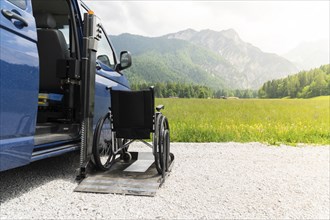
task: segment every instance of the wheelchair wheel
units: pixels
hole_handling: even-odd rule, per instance
[[[105,116],[98,121],[94,134],[93,143],[92,154],[93,152],[94,161],[97,168],[104,171],[109,169],[112,165],[115,158],[115,156],[112,151],[111,129],[110,114],[111,113],[107,113]]]
[[[170,161],[169,156],[169,141],[170,143],[169,136],[169,127],[168,122],[166,117],[160,114],[159,114],[156,119],[155,134],[153,146],[154,146],[154,152],[155,162],[156,168],[159,174],[163,174],[164,172],[168,170],[168,165]]]
[[[120,157],[120,159],[124,161],[124,162],[128,162],[132,160],[132,156],[131,153],[126,151],[126,152],[121,154]]]
[[[169,168],[171,162],[170,151],[170,133],[168,128],[166,131],[165,129],[164,136],[164,144],[165,156],[164,154],[165,160],[165,171],[167,172]]]

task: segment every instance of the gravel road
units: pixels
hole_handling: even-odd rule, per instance
[[[330,198],[329,189],[329,156],[330,146],[315,147],[309,146],[296,147],[282,146],[269,146],[258,143],[213,143],[201,144],[175,143],[171,145],[176,160],[172,172],[165,185],[160,188],[155,197],[142,197],[105,194],[79,193],[73,191],[77,184],[74,180],[75,176],[75,170],[78,166],[79,155],[74,153],[33,163],[28,166],[0,173],[0,219],[116,219],[199,219],[203,218],[214,219],[262,219],[266,218],[277,219],[329,219],[329,202]],[[140,148],[139,144],[134,148]]]

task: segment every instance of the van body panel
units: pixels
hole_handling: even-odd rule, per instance
[[[129,88],[129,84],[126,77],[123,75],[113,70],[100,62],[99,61],[99,65],[103,68],[99,70],[97,70],[97,74],[102,76],[112,81],[114,81],[128,88]]]
[[[34,17],[31,13],[31,4],[27,0],[27,6],[24,10],[5,0],[1,0],[1,9],[12,11],[20,15],[28,22],[28,26],[24,27],[16,20],[10,20],[1,14],[0,17],[0,71],[0,151],[0,171],[28,164],[30,161],[34,145],[34,141],[33,137],[35,132],[36,121],[38,101],[39,77],[39,63],[37,47],[37,37]]]

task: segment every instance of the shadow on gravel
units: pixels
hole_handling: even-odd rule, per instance
[[[57,179],[62,179],[71,182],[75,182],[76,170],[79,166],[79,152],[73,152],[65,155],[60,156],[46,159],[32,163],[26,166],[2,172],[0,172],[0,204],[7,201],[19,196],[34,189],[47,183]]]

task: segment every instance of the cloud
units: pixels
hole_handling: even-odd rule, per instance
[[[85,1],[102,19],[104,25],[109,33],[114,34],[118,34],[126,32],[148,36],[158,36],[190,28],[198,30],[207,29],[212,29],[218,31],[231,28],[235,29],[240,35],[242,39],[255,45],[268,52],[283,53],[294,47],[301,42],[306,41],[313,41],[322,38],[329,39],[329,1],[118,1],[96,0]]]

